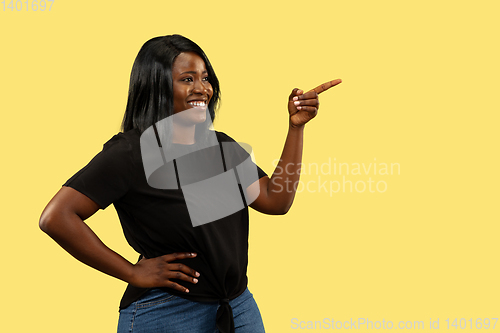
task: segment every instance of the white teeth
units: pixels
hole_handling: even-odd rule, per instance
[[[199,102],[195,101],[193,102],[189,102],[190,105],[204,107],[206,106],[206,103],[204,102]]]

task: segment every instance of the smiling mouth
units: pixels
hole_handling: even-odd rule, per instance
[[[206,108],[206,106],[207,106],[205,101],[192,101],[187,103],[193,107],[198,108]]]

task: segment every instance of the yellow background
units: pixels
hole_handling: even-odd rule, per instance
[[[215,128],[252,145],[258,164],[271,176],[274,160],[279,158],[287,129],[287,98],[293,87],[308,89],[331,79],[342,78],[344,82],[321,95],[319,115],[306,126],[303,163],[345,162],[350,163],[400,163],[400,175],[346,175],[351,181],[386,181],[385,193],[301,191],[288,215],[267,216],[251,211],[249,288],[257,300],[268,332],[296,332],[291,321],[345,320],[363,318],[375,321],[424,321],[427,330],[430,319],[440,319],[440,330],[446,330],[445,318],[500,318],[499,223],[499,61],[499,6],[497,1],[210,1],[55,1],[50,12],[0,10],[1,47],[0,64],[0,107],[2,118],[2,220],[1,243],[2,332],[114,332],[118,318],[118,304],[126,284],[77,262],[37,227],[40,213],[62,184],[101,150],[104,143],[117,133],[125,110],[130,70],[142,43],[155,36],[179,33],[197,42],[209,57],[221,82],[222,104]],[[125,240],[115,211],[112,206],[86,221],[107,245],[133,262],[137,256]],[[300,178],[305,182],[342,180],[338,175],[314,173]]]

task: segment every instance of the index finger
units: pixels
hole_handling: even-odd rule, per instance
[[[324,83],[309,91],[308,92],[314,91],[318,94],[319,94],[327,90],[336,85],[340,84],[342,81],[341,79],[337,79],[335,80],[334,80]]]
[[[195,253],[183,252],[180,252],[171,254],[163,255],[162,257],[163,259],[168,262],[180,259],[191,258],[195,257],[197,254]]]

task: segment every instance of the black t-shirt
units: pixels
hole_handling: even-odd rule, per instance
[[[193,227],[189,215],[182,189],[162,189],[154,188],[148,184],[141,154],[140,138],[141,134],[137,128],[124,133],[120,132],[103,145],[103,149],[84,167],[62,185],[69,186],[86,195],[104,209],[112,203],[118,214],[127,241],[140,255],[150,258],[177,252],[197,252],[197,257],[175,261],[185,264],[200,273],[199,282],[194,284],[180,280],[174,280],[189,289],[190,293],[185,293],[169,288],[163,288],[167,292],[193,301],[208,302],[219,301],[221,305],[218,315],[218,325],[221,320],[228,321],[228,312],[232,323],[232,312],[227,302],[240,295],[247,287],[248,240],[249,224],[248,210],[246,206],[237,212],[209,223]],[[148,289],[136,287],[129,284],[120,303],[120,308],[125,308],[145,293]],[[248,153],[237,145],[232,151],[235,156],[242,161],[248,158]],[[232,138],[221,132],[215,132],[218,142],[235,142]],[[258,178],[266,176],[265,172],[257,166]],[[204,149],[203,153],[210,154],[210,149]]]

